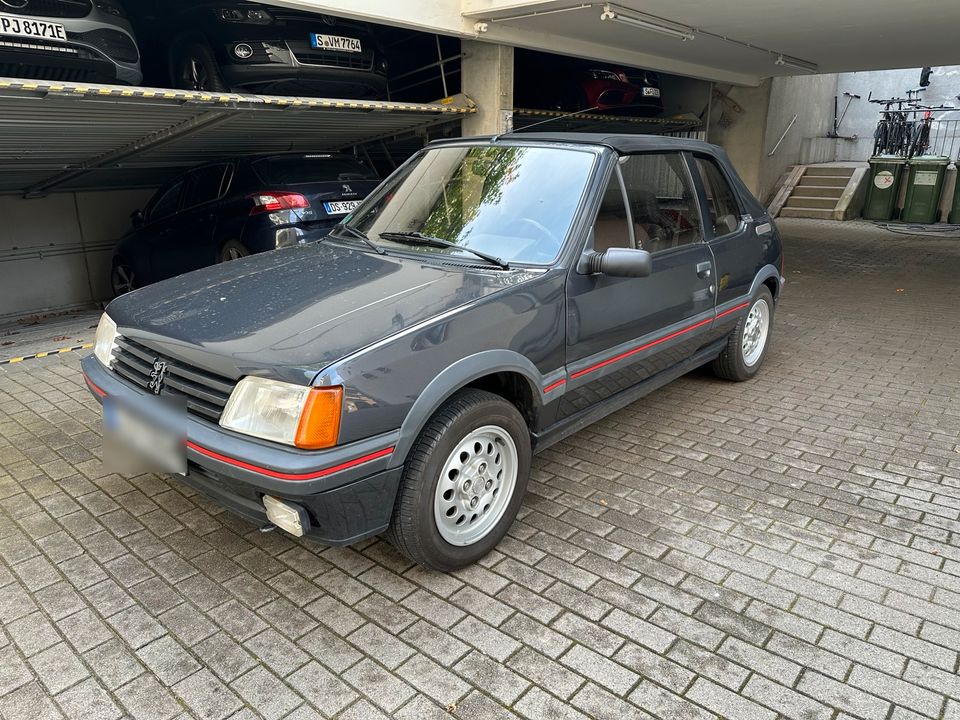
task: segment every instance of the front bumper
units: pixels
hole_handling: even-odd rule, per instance
[[[221,71],[228,87],[258,89],[262,91],[285,91],[291,94],[303,93],[309,96],[336,97],[361,99],[383,97],[386,92],[386,80],[384,76],[374,71],[300,64],[295,62],[289,65],[278,63],[227,63],[222,66]]]
[[[137,70],[125,68],[103,57],[82,57],[64,52],[33,49],[29,48],[30,43],[19,43],[26,47],[12,47],[18,43],[3,38],[0,42],[0,74],[7,76],[43,80],[70,82],[116,83],[137,84],[143,77]]]
[[[284,448],[224,430],[208,422],[187,416],[187,447],[188,473],[184,480],[187,484],[230,510],[262,524],[268,522],[262,499],[267,494],[297,503],[307,510],[310,520],[309,537],[325,544],[348,544],[381,532],[388,526],[403,466],[391,462],[399,431],[319,452],[310,452]],[[116,397],[134,405],[146,397],[143,391],[105,369],[92,354],[81,362],[86,382],[92,394],[102,403],[104,396]]]

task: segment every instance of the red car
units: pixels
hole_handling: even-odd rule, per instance
[[[621,68],[584,67],[571,59],[518,50],[516,64],[516,107],[572,111],[596,108],[594,112],[602,114],[623,114],[649,116],[659,115],[663,110],[659,77],[656,73],[643,70],[629,70]]]
[[[579,72],[576,79],[582,93],[583,108],[596,107],[599,113],[629,112],[646,115],[659,115],[663,109],[659,84],[659,77],[654,73],[639,70],[632,78],[623,70],[591,69]]]

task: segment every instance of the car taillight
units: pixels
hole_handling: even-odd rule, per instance
[[[283,210],[306,209],[310,207],[310,203],[305,196],[299,193],[291,192],[274,191],[255,193],[249,196],[254,205],[250,212],[250,216],[263,213]]]

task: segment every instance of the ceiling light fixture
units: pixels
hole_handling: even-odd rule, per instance
[[[819,73],[819,68],[817,64],[789,56],[786,56],[782,53],[778,53],[774,64],[798,69],[810,73]]]
[[[679,39],[684,41],[695,39],[695,29],[669,22],[653,16],[625,13],[619,8],[606,3],[601,14],[601,20],[609,20]]]

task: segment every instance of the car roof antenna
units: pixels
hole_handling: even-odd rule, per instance
[[[562,120],[573,116],[594,111],[600,108],[597,106],[596,106],[567,113],[563,115],[555,117],[551,117],[537,122],[519,129],[515,131],[511,131],[507,133],[500,133],[492,137],[491,142],[497,142],[500,137],[505,134],[511,134],[514,132],[519,132],[526,131],[534,127],[558,120]]]

